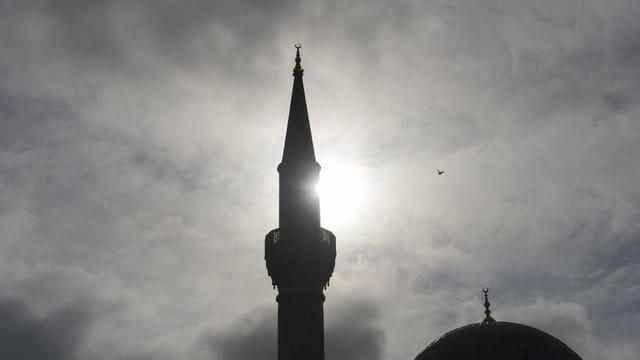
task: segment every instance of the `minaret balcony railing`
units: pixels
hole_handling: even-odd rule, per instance
[[[334,234],[330,231],[320,227],[320,240],[315,245],[311,245],[312,252],[317,254],[317,258],[312,272],[318,275],[323,289],[330,285],[329,281],[335,267],[336,245],[336,239]],[[289,261],[287,252],[282,243],[280,229],[276,228],[265,235],[265,258],[268,274],[272,280],[272,285],[275,289],[279,285],[279,281],[284,274],[287,268],[284,264]]]

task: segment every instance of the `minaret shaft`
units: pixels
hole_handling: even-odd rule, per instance
[[[296,295],[286,298],[280,295],[278,297],[278,360],[296,360],[300,359],[311,360],[324,360],[324,335],[323,308],[324,296],[312,295],[310,294],[306,296]]]
[[[300,163],[288,163],[282,162],[278,168],[280,174],[279,179],[279,225],[281,230],[290,230],[301,231],[305,233],[316,231],[320,228],[320,212],[319,197],[316,188],[319,178],[320,166],[315,162],[310,164]]]

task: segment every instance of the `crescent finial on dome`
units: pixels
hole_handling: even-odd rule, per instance
[[[490,304],[488,300],[488,296],[489,288],[482,288],[484,295],[485,318],[482,320],[481,324],[485,324],[495,322],[495,318],[494,320],[490,315],[491,311],[490,308]]]

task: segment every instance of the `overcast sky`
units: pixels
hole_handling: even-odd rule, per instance
[[[301,41],[305,87],[317,157],[332,185],[323,199],[323,224],[337,235],[337,262],[325,305],[327,360],[412,359],[433,340],[448,330],[482,319],[481,287],[489,287],[494,318],[533,325],[561,339],[586,359],[635,360],[640,352],[640,27],[640,4],[637,0],[461,1],[174,1],[0,0],[0,335],[0,357],[16,359],[191,359],[275,359],[276,294],[267,275],[263,258],[264,235],[278,224],[277,183],[291,92],[294,44]],[[336,196],[341,182],[350,196]]]

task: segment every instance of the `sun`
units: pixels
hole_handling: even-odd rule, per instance
[[[363,201],[365,194],[365,183],[362,168],[349,162],[342,158],[328,158],[322,160],[322,168],[320,174],[320,179],[316,189],[320,197],[321,219],[322,225],[330,229],[340,228],[354,218]]]

